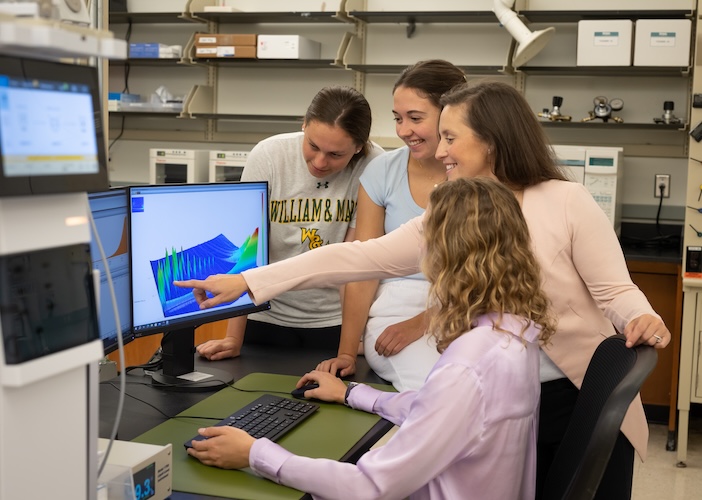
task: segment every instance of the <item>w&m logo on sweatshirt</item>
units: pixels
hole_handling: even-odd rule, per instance
[[[324,242],[321,236],[317,235],[317,229],[311,229],[301,228],[301,243],[303,243],[307,240],[309,240],[309,248],[312,249],[322,246]]]

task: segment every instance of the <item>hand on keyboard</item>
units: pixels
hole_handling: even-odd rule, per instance
[[[235,412],[215,425],[216,428],[225,426],[238,428],[244,430],[254,438],[266,437],[274,442],[317,410],[319,405],[303,401],[293,400],[283,397],[266,394]],[[206,439],[202,436],[197,436],[185,443],[185,448],[190,448],[193,441]]]
[[[249,466],[249,454],[255,439],[245,432],[239,429],[225,426],[217,426],[199,429],[200,436],[203,440],[196,441],[187,451],[190,455],[196,458],[206,465],[227,469],[237,469]]]

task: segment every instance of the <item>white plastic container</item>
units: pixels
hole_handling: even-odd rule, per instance
[[[578,22],[577,66],[630,66],[632,61],[632,44],[633,20],[582,20]]]
[[[662,19],[658,20],[638,20],[636,24],[634,66],[671,66],[688,67],[690,63],[690,45],[692,24],[690,19]]]
[[[257,57],[260,59],[290,59],[297,60],[320,59],[321,53],[321,43],[296,35],[270,35],[258,34]]]

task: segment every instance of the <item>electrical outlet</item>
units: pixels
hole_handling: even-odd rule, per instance
[[[661,190],[660,186],[664,186],[663,193],[663,198],[670,198],[670,174],[655,174],[654,193],[654,198],[661,198]]]

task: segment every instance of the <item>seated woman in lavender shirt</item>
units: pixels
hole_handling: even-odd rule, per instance
[[[251,467],[255,472],[271,480],[326,498],[490,498],[531,500],[535,496],[537,423],[540,390],[539,373],[539,344],[547,344],[556,326],[549,313],[549,302],[541,288],[540,268],[532,252],[527,226],[515,195],[504,185],[485,176],[442,184],[432,192],[424,224],[425,257],[421,267],[430,283],[431,320],[429,330],[435,336],[441,356],[420,390],[389,394],[362,384],[348,387],[328,372],[313,371],[302,377],[297,386],[318,382],[319,388],[306,391],[305,396],[331,402],[344,403],[356,409],[375,413],[401,426],[386,445],[366,453],[356,464],[296,456],[266,439],[254,439],[243,430],[227,427],[210,427],[198,431],[209,440],[194,441],[189,453],[205,464],[225,468]]]

